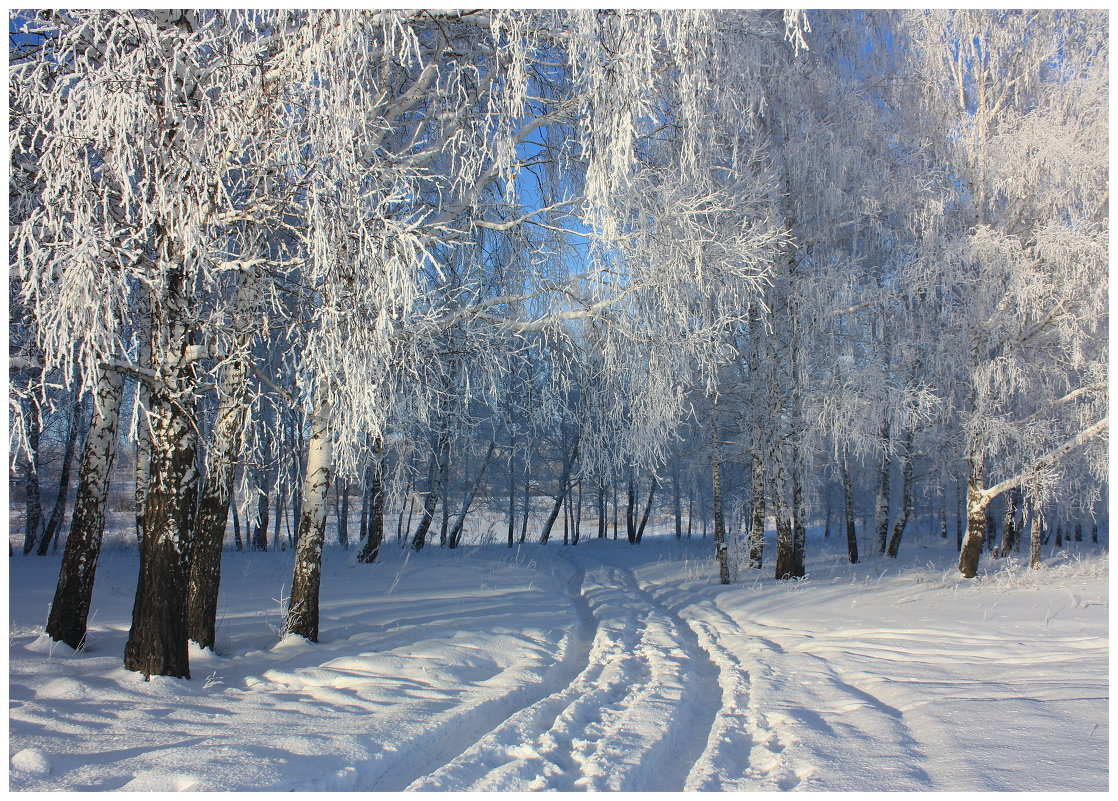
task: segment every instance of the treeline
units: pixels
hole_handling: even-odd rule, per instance
[[[502,504],[506,542],[587,537],[578,521],[622,518],[626,538],[638,542],[655,508],[669,509],[681,537],[687,520],[708,521],[723,582],[733,581],[732,537],[744,536],[748,567],[760,569],[766,519],[775,521],[777,578],[803,576],[808,522],[834,520],[857,562],[859,513],[876,552],[895,555],[915,514],[955,520],[962,575],[975,576],[992,515],[1010,521],[1001,531],[1031,530],[1034,565],[1042,532],[1096,516],[1107,476],[1108,44],[1105,12],[423,11],[111,11],[13,13],[10,17],[10,462],[26,497],[25,550],[48,550],[58,538],[63,505],[43,509],[43,477],[77,485],[48,635],[81,648],[119,448],[124,442],[141,568],[125,665],[146,675],[188,676],[187,641],[213,648],[222,551],[229,533],[247,549],[287,541],[296,549],[287,631],[316,641],[321,559],[332,505],[344,521],[358,503],[360,559],[372,562],[394,526],[411,547],[458,546],[477,503]]]

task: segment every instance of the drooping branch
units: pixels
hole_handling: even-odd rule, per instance
[[[982,491],[981,495],[986,503],[1006,491],[1022,485],[1032,475],[1049,468],[1069,453],[1082,446],[1106,429],[1109,423],[1108,415],[1066,442],[1035,460],[1028,468],[1018,474]]]

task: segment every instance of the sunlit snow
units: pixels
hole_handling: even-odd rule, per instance
[[[1052,554],[1041,571],[1027,571],[1021,559],[986,560],[979,580],[960,579],[953,549],[917,535],[905,560],[870,559],[857,567],[845,564],[844,544],[811,533],[807,580],[782,583],[761,575],[720,587],[709,541],[649,535],[641,545],[589,539],[576,547],[477,545],[419,553],[386,546],[381,564],[359,565],[354,551],[326,548],[320,644],[279,636],[292,552],[226,553],[217,653],[191,650],[191,681],[155,677],[149,682],[120,665],[138,566],[135,552],[111,548],[101,558],[88,651],[78,654],[41,634],[58,558],[15,557],[10,567],[10,789],[15,790],[1014,790],[1103,790],[1108,782],[1108,557],[1096,549]]]

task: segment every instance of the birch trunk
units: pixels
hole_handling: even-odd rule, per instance
[[[883,555],[886,549],[889,519],[890,473],[890,463],[888,457],[888,447],[890,440],[890,426],[887,420],[883,425],[881,433],[881,439],[883,450],[879,474],[878,491],[875,509],[875,547],[878,555]]]
[[[802,578],[806,575],[805,563],[806,541],[806,509],[804,500],[802,452],[797,441],[792,444],[793,451],[792,462],[792,550],[791,558],[792,576],[796,578]]]
[[[515,535],[515,499],[516,493],[515,470],[515,449],[514,444],[510,446],[508,464],[508,487],[507,542],[507,547],[511,549],[514,545]]]
[[[379,440],[375,443],[370,482],[365,491],[369,501],[369,508],[366,523],[366,536],[363,548],[358,557],[359,562],[372,563],[377,560],[384,535],[384,489],[383,485],[384,467],[382,444]]]
[[[1017,490],[1011,490],[1006,493],[1005,506],[1003,517],[1002,541],[995,551],[995,558],[1003,558],[1007,556],[1015,543],[1017,536],[1016,514],[1017,508]]]
[[[598,516],[598,529],[597,538],[602,539],[608,538],[608,490],[603,479],[599,479],[598,484],[597,504]]]
[[[581,537],[581,520],[583,497],[583,487],[580,479],[577,484],[576,498],[572,508],[574,512],[573,519],[572,545],[577,545]]]
[[[189,678],[187,618],[187,603],[190,566],[190,542],[198,485],[196,425],[183,393],[174,396],[152,391],[149,413],[152,439],[151,479],[144,512],[145,532],[140,551],[140,570],[131,628],[124,656],[124,666],[148,677],[155,675]]]
[[[627,539],[630,544],[635,544],[636,540],[636,485],[634,476],[630,475],[627,484],[626,498],[627,502],[626,509],[626,527]]]
[[[902,503],[900,513],[893,530],[888,546],[887,555],[892,558],[896,558],[899,551],[899,546],[912,509],[913,463],[913,457],[912,450],[914,442],[915,430],[911,428],[906,431],[903,445],[904,451],[902,494]]]
[[[79,432],[82,403],[75,391],[69,421],[68,434],[63,456],[59,487],[50,517],[40,539],[37,551],[38,555],[43,556],[47,554],[64,516],[74,455]]]
[[[115,455],[123,382],[119,373],[104,371],[96,387],[91,420],[79,469],[79,485],[57,585],[45,632],[55,640],[80,650],[84,646],[87,620],[98,559],[103,535],[110,474]]]
[[[803,410],[801,386],[801,360],[799,340],[800,318],[796,294],[791,294],[788,301],[791,340],[790,357],[791,373],[790,408],[789,413],[792,435],[789,444],[791,451],[792,515],[793,526],[792,537],[792,575],[800,579],[806,575],[805,563],[806,541],[806,509],[803,486],[804,462],[804,434],[806,427],[803,421]]]
[[[348,527],[349,505],[349,480],[336,482],[335,508],[337,537],[340,546],[347,551],[349,546]]]
[[[636,543],[641,543],[644,532],[658,484],[657,479],[653,476],[650,486],[648,498],[646,503],[640,520],[636,530],[635,539]]]
[[[677,540],[682,540],[682,513],[681,492],[678,465],[677,463],[673,472],[673,511],[675,535]]]
[[[565,500],[569,485],[570,475],[573,464],[577,456],[578,448],[577,443],[565,458],[559,483],[559,494],[554,505],[545,522],[541,535],[540,544],[547,544],[552,529]]]
[[[327,496],[333,468],[332,444],[328,430],[329,408],[322,397],[318,397],[310,420],[311,430],[298,527],[295,564],[290,601],[285,632],[303,637],[312,642],[318,642],[319,626],[319,602],[322,554],[325,532],[327,509]]]
[[[970,578],[976,575],[983,548],[986,529],[986,515],[988,500],[983,492],[984,466],[982,456],[974,452],[968,459],[968,475],[966,499],[967,517],[967,528],[960,555],[959,568],[964,577]]]
[[[528,527],[529,517],[531,510],[531,500],[530,493],[531,485],[530,466],[526,458],[524,473],[523,496],[523,513],[521,523],[521,528],[518,540],[519,545],[525,543]]]
[[[136,414],[136,432],[134,478],[134,505],[137,542],[142,545],[145,529],[145,513],[148,489],[151,478],[151,437],[147,411],[150,405],[150,392],[146,382],[139,382],[136,391],[135,403],[137,407]],[[146,326],[140,336],[141,343],[139,359],[140,368],[151,368],[151,352],[150,331]]]
[[[461,509],[450,531],[448,538],[449,547],[457,548],[460,544],[465,518],[483,479],[487,468],[495,451],[496,445],[495,441],[490,441],[477,476],[468,489],[463,500]]]
[[[435,487],[434,470],[429,471],[429,488],[424,497],[421,519],[413,536],[412,547],[417,553],[426,546],[426,540],[439,500],[438,493]]]
[[[859,557],[855,518],[852,496],[852,481],[849,468],[847,451],[844,447],[842,457],[842,474],[844,501],[844,518],[848,550],[848,557],[851,564],[858,563]]]
[[[793,541],[792,526],[787,509],[785,478],[784,466],[779,454],[773,453],[774,475],[772,493],[773,514],[776,528],[776,545],[775,578],[783,580],[795,577],[795,567],[793,553]]]
[[[39,457],[41,426],[39,405],[32,399],[28,402],[25,417],[27,424],[28,453],[25,465],[25,477],[26,507],[24,541],[21,552],[25,555],[32,551],[38,538],[42,519],[41,492],[39,476]]]
[[[257,513],[250,542],[250,549],[258,551],[267,551],[268,543],[268,534],[270,503],[270,499],[267,491],[269,482],[267,472],[257,467],[256,472],[256,489],[258,494],[257,503]]]
[[[710,426],[711,432],[711,462],[714,535],[716,556],[719,564],[719,572],[720,584],[729,585],[732,579],[728,548],[726,543],[723,513],[720,434],[714,400],[712,397]]]
[[[1034,506],[1032,510],[1030,532],[1030,569],[1039,569],[1041,566],[1041,548],[1044,536],[1044,523],[1042,511],[1039,507]]]
[[[244,401],[245,363],[239,358],[228,363],[222,370],[219,395],[221,399],[216,413],[206,475],[202,487],[195,526],[190,568],[188,612],[188,637],[202,648],[213,650],[215,645],[217,608],[220,580],[222,552],[237,460],[241,452],[246,410]]]
[[[764,469],[760,451],[760,436],[759,429],[754,430],[754,447],[752,459],[751,499],[750,503],[751,511],[749,539],[749,567],[755,569],[762,569],[763,563],[765,509]]]

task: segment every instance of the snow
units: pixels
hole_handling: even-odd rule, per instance
[[[900,560],[871,558],[848,566],[836,540],[808,540],[808,579],[783,583],[746,571],[738,584],[720,587],[710,541],[647,535],[642,545],[589,539],[576,547],[473,545],[416,554],[386,545],[381,564],[360,565],[355,552],[327,547],[323,571],[321,643],[279,636],[293,553],[225,553],[216,653],[191,648],[192,680],[141,677],[121,666],[138,566],[134,552],[113,547],[101,555],[87,651],[78,654],[41,633],[60,558],[18,556],[9,560],[10,790],[791,790],[1106,790],[1108,781],[1108,556],[1090,549],[1050,557],[1042,571],[1028,571],[1021,560],[986,561],[977,580],[958,578],[952,550],[933,538],[905,543]]]

